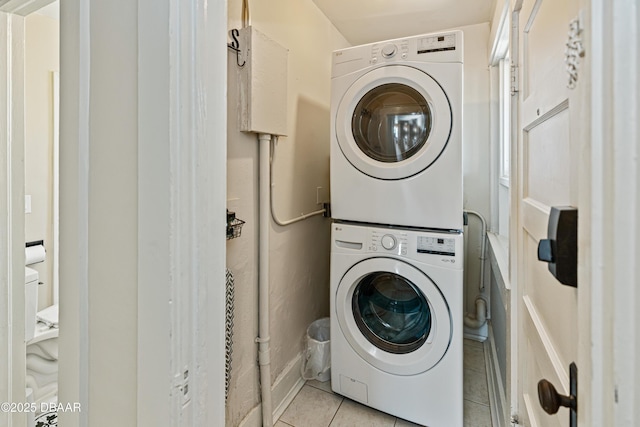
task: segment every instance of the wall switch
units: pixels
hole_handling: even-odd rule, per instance
[[[25,195],[25,214],[29,214],[32,212],[31,201],[31,195]]]

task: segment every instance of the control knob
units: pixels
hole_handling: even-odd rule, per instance
[[[389,58],[393,57],[396,53],[397,51],[397,47],[393,44],[386,44],[382,49],[382,54],[385,58]]]
[[[397,243],[396,239],[393,235],[387,234],[382,237],[381,241],[381,245],[387,250],[391,250],[395,248]]]

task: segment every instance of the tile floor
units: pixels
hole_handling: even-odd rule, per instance
[[[303,387],[276,423],[274,427],[409,427],[417,425],[382,412],[370,408],[333,393],[329,382],[323,383],[315,381],[308,381]],[[475,341],[464,339],[464,427],[492,427],[491,421],[483,344]]]

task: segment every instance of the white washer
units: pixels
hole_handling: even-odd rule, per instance
[[[433,427],[462,427],[463,420],[463,235],[459,233],[438,233],[398,228],[382,228],[335,222],[332,227],[331,278],[331,378],[334,391],[358,402],[412,422]]]
[[[461,230],[463,226],[462,156],[463,33],[459,31],[392,40],[334,51],[332,59],[331,126],[331,191],[332,217],[341,220],[452,230]]]

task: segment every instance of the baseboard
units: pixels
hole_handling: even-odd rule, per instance
[[[273,412],[274,418],[274,423],[283,413],[304,385],[305,381],[301,376],[302,355],[299,355],[287,365],[281,374],[276,380],[272,387],[272,399],[274,403],[274,408]]]
[[[509,425],[508,420],[507,402],[500,371],[492,328],[488,328],[488,339],[485,343],[486,365],[488,387],[492,421],[493,427],[506,427]]]
[[[301,369],[302,359],[301,355],[297,355],[285,368],[272,385],[273,421],[275,423],[286,409],[306,382],[300,375]],[[240,423],[238,427],[262,427],[262,413],[261,404],[257,404]]]

